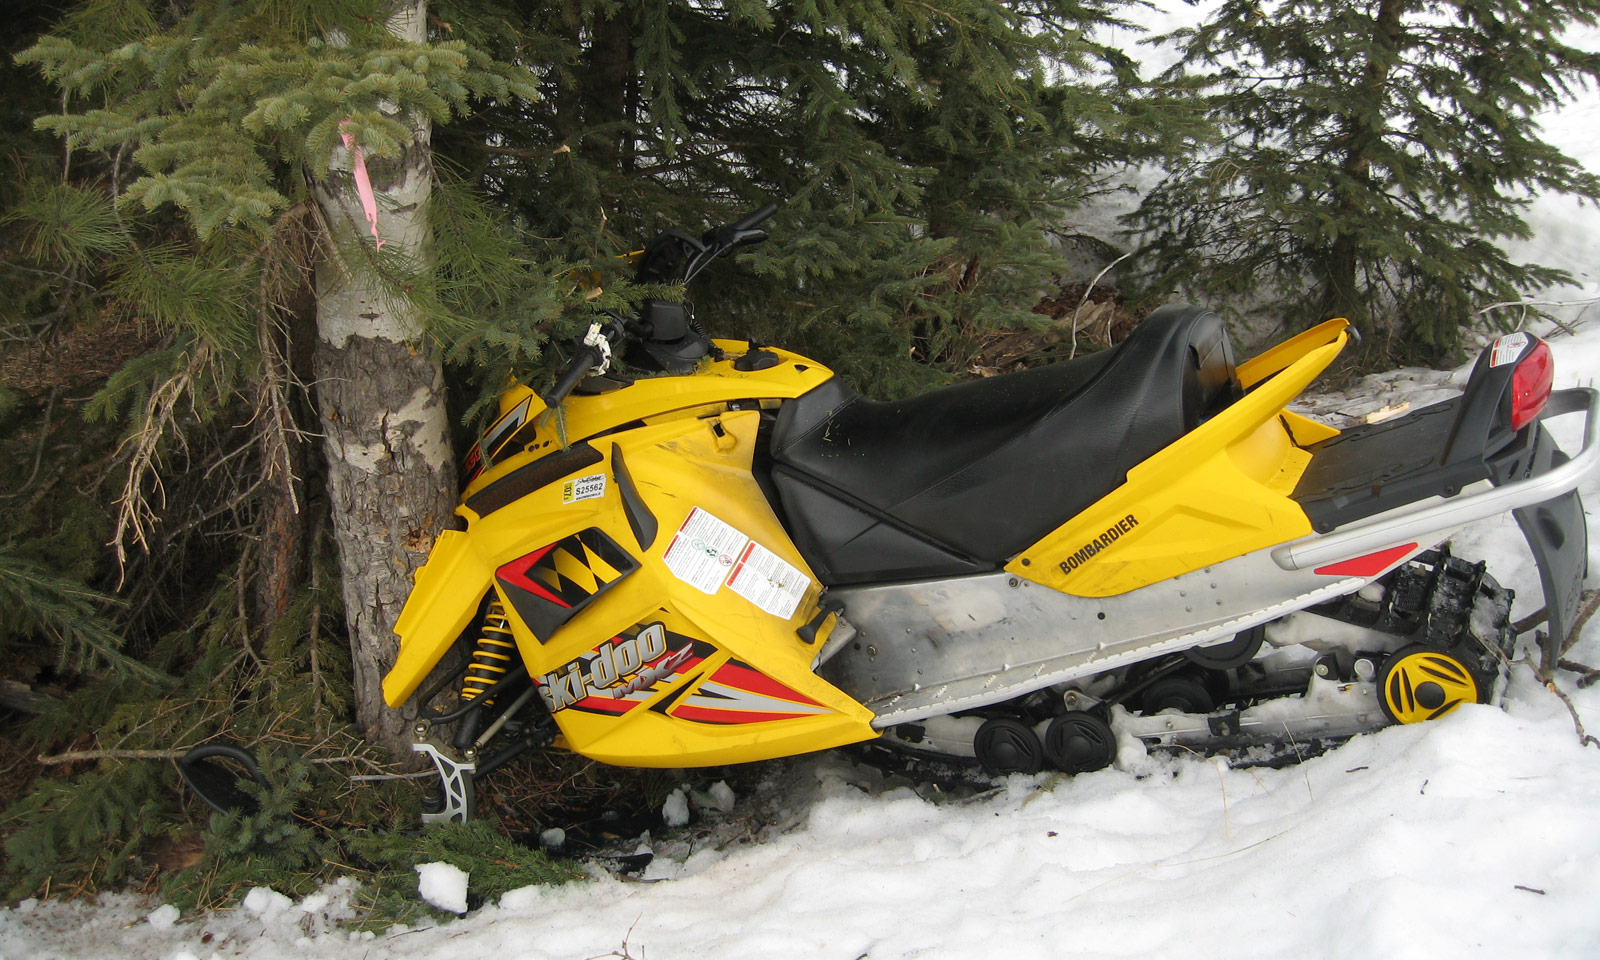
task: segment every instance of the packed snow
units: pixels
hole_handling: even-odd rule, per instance
[[[1220,760],[1123,755],[1114,768],[1076,777],[1012,776],[998,789],[957,801],[891,784],[835,753],[778,766],[765,808],[723,784],[673,791],[662,813],[684,832],[637,842],[657,855],[641,877],[621,878],[595,866],[591,881],[516,890],[458,920],[373,934],[351,934],[350,880],[298,902],[260,887],[234,909],[198,917],[125,894],[88,902],[25,902],[0,911],[0,959],[343,960],[353,956],[443,960],[584,958],[816,958],[1007,957],[1359,958],[1416,956],[1595,957],[1600,949],[1600,749],[1580,746],[1567,707],[1520,668],[1512,676],[1503,707],[1469,706],[1428,724],[1383,729],[1290,769],[1232,769]],[[1569,331],[1542,325],[1556,355],[1556,386],[1593,385],[1600,370],[1600,323],[1585,300],[1600,297],[1600,212],[1560,198],[1544,198],[1531,208],[1536,239],[1517,248],[1518,255],[1574,271],[1580,287],[1548,292]],[[1310,398],[1306,409],[1335,420],[1405,403],[1420,406],[1460,389],[1463,371],[1401,371],[1369,379],[1351,391]],[[1458,555],[1487,559],[1492,574],[1519,594],[1514,617],[1541,606],[1537,574],[1514,522],[1508,515],[1472,525],[1453,539]],[[1600,172],[1600,146],[1592,136],[1600,98],[1591,90],[1583,101],[1546,119],[1550,139]],[[450,864],[419,866],[419,897],[464,914],[472,879]],[[757,842],[701,841],[689,823],[741,817]],[[1600,685],[1581,690],[1567,673],[1558,679],[1591,730],[1600,733]],[[1590,587],[1600,586],[1594,521],[1600,476],[1581,488],[1591,520]],[[1591,620],[1570,658],[1600,667],[1600,623]],[[1569,451],[1580,439],[1570,416],[1555,431]],[[1194,15],[1169,0],[1160,27]],[[1600,31],[1574,39],[1588,50],[1600,47]]]
[[[415,869],[419,875],[418,894],[423,900],[440,910],[463,915],[468,909],[467,901],[469,886],[469,873],[449,863],[435,862],[417,865]]]

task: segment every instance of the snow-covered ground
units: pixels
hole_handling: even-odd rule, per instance
[[[423,957],[435,960],[632,957],[663,960],[1118,957],[1594,957],[1600,947],[1600,749],[1579,747],[1567,709],[1525,671],[1517,672],[1502,708],[1467,706],[1436,722],[1381,730],[1293,768],[1234,770],[1215,760],[1126,757],[1116,768],[1074,778],[1014,777],[1001,789],[964,800],[931,801],[906,788],[888,788],[835,754],[797,761],[768,790],[781,796],[758,842],[691,850],[683,840],[649,843],[659,854],[639,882],[597,872],[593,882],[515,891],[463,918],[434,927],[353,936],[339,926],[350,892],[338,885],[300,903],[260,889],[236,909],[197,919],[155,903],[114,896],[97,903],[26,903],[0,911],[0,960],[99,958],[298,960]],[[1560,199],[1542,199],[1532,209],[1537,238],[1516,252],[1575,272],[1583,286],[1551,293],[1557,299],[1600,297],[1600,212]],[[1518,617],[1541,605],[1536,574],[1514,523],[1506,516],[1474,525],[1455,539],[1457,554],[1485,558],[1496,577],[1518,591]],[[1409,400],[1420,406],[1464,381],[1464,375],[1403,371],[1315,401],[1318,413],[1359,413]],[[1575,305],[1559,311],[1576,335],[1556,331],[1557,387],[1594,384],[1600,372],[1600,308]],[[1551,139],[1600,172],[1600,97],[1592,93],[1546,122]],[[1579,691],[1568,674],[1560,679],[1591,728],[1600,733],[1600,685]],[[418,877],[431,899],[458,899],[462,879],[441,866]],[[1571,658],[1600,666],[1600,622],[1591,621]],[[1583,486],[1593,531],[1600,476]],[[1578,437],[1568,424],[1557,435],[1571,449]],[[1591,543],[1590,568],[1600,575],[1600,551]],[[1588,50],[1600,47],[1596,34],[1577,38]]]

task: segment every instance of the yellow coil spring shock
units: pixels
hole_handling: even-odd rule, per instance
[[[460,695],[463,700],[473,700],[491,691],[501,678],[512,669],[517,654],[506,611],[498,598],[492,598],[489,604],[470,664],[463,679]]]

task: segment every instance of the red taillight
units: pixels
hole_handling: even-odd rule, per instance
[[[1534,347],[1519,363],[1513,375],[1511,423],[1514,430],[1520,430],[1535,419],[1543,409],[1551,392],[1553,377],[1553,359],[1548,345],[1541,340],[1537,340]]]

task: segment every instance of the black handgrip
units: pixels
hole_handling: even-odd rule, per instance
[[[547,407],[553,408],[565,400],[578,383],[596,366],[602,361],[602,355],[597,347],[584,345],[563,370],[554,387],[549,391],[541,395]]]
[[[741,231],[751,229],[771,216],[778,208],[777,203],[768,203],[742,219],[730,225],[733,231]]]

